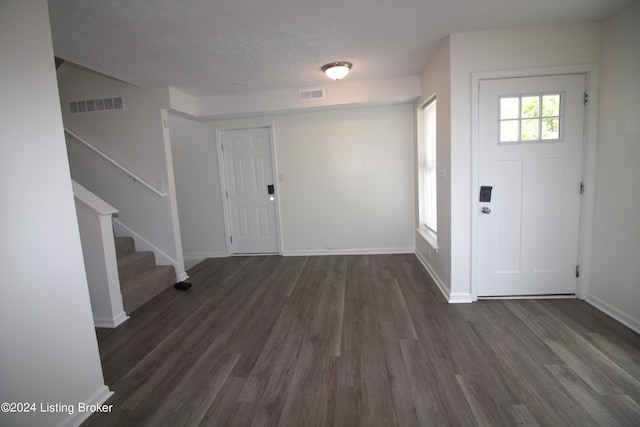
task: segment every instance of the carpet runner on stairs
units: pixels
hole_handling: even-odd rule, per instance
[[[174,266],[156,265],[154,252],[136,252],[133,237],[115,237],[116,253],[122,298],[125,312],[129,314],[161,292],[176,283],[176,275]]]

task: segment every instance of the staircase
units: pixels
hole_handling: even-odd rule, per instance
[[[176,275],[174,266],[156,265],[154,252],[136,252],[133,237],[115,237],[117,263],[124,309],[127,314],[129,314],[161,292],[176,283]]]

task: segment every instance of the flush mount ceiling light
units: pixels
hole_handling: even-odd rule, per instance
[[[324,65],[321,69],[330,79],[335,80],[339,80],[345,77],[349,72],[352,67],[352,63],[340,61],[342,62],[334,62]]]

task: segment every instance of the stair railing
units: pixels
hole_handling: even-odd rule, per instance
[[[133,180],[138,182],[153,192],[157,195],[161,197],[166,197],[168,193],[160,191],[156,188],[122,165],[100,150],[72,131],[65,127],[64,129],[65,133],[66,133],[96,153],[104,159],[119,169],[133,179]]]

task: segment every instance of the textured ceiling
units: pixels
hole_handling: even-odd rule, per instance
[[[141,87],[174,86],[192,94],[211,95],[306,87],[327,84],[319,68],[325,63],[338,60],[351,61],[354,65],[348,81],[360,81],[420,74],[444,37],[451,33],[511,27],[542,25],[600,20],[634,0],[149,0],[118,0],[98,1],[76,0],[49,0],[55,56]]]

